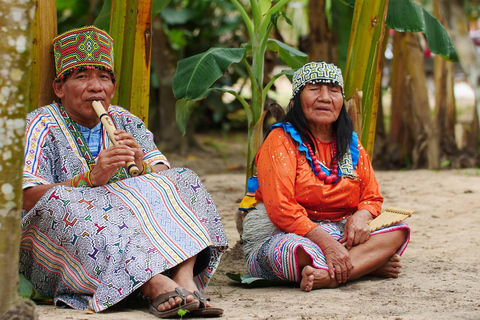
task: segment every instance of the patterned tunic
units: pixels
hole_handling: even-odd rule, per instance
[[[25,212],[22,221],[22,234],[20,262],[20,272],[31,281],[42,295],[54,298],[55,303],[62,302],[74,308],[102,311],[125,298],[158,273],[163,273],[189,258],[197,255],[194,271],[197,285],[201,291],[215,272],[223,252],[229,246],[215,204],[195,173],[185,168],[174,168],[167,170],[131,178],[125,170],[117,174],[119,181],[93,188],[83,187],[79,188],[57,185],[48,190],[29,212]],[[65,181],[90,169],[80,147],[81,141],[73,137],[60,113],[59,105],[53,104],[33,111],[27,117],[27,126],[23,188]],[[117,127],[130,133],[142,147],[145,161],[151,165],[162,163],[169,165],[167,160],[154,144],[153,136],[140,119],[119,106],[110,106],[108,111]],[[108,146],[108,136],[103,128],[102,150]]]

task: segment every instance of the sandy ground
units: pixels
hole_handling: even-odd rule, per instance
[[[226,277],[226,272],[246,272],[240,248],[236,243],[240,239],[235,227],[234,214],[242,194],[245,179],[244,172],[230,173],[220,170],[215,173],[199,174],[212,195],[220,211],[231,247],[225,255],[217,272],[207,291],[215,306],[226,309],[223,319],[426,319],[480,319],[480,281],[478,277],[480,260],[480,171],[476,169],[446,171],[378,171],[377,175],[385,200],[384,207],[398,207],[415,210],[415,214],[407,220],[412,229],[411,241],[402,259],[403,267],[402,275],[397,279],[364,278],[333,289],[318,290],[306,293],[296,287],[288,286],[261,288],[245,288]],[[138,310],[115,308],[99,314],[90,314],[84,311],[60,309],[50,306],[38,306],[38,316],[40,320],[62,319],[96,319],[111,320],[134,319],[155,319],[146,309]]]

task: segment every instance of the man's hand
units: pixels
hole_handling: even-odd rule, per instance
[[[142,170],[143,158],[144,154],[142,149],[139,143],[128,133],[126,131],[117,129],[116,131],[115,129],[115,138],[119,145],[123,145],[128,146],[133,152],[134,150],[134,161],[136,165],[139,170]]]
[[[91,171],[90,176],[90,180],[94,186],[99,186],[107,184],[109,180],[115,173],[119,168],[125,167],[126,163],[130,161],[135,161],[135,153],[128,145],[119,145],[112,146],[107,149],[101,151],[98,156],[97,162],[95,166]],[[140,166],[141,169],[141,163]]]

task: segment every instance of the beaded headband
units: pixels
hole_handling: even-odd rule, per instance
[[[301,68],[295,71],[292,82],[293,87],[292,98],[308,83],[317,84],[315,83],[330,84],[337,85],[341,87],[343,94],[343,79],[341,69],[334,65],[321,61],[323,62],[311,62],[306,64]]]
[[[114,59],[113,58],[113,39],[104,31],[92,26],[89,26],[71,30],[56,37],[53,41],[53,45],[55,61],[56,77],[55,81],[59,81],[75,70],[93,69],[94,68],[107,71],[111,73],[113,82],[115,82],[115,76],[113,72]]]

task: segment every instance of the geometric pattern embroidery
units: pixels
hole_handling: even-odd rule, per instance
[[[53,44],[57,79],[61,79],[64,74],[69,72],[73,67],[88,66],[100,66],[112,72],[114,63],[113,40],[107,33],[93,26],[80,28],[71,30],[57,37],[53,40]]]
[[[340,86],[343,93],[343,79],[341,69],[334,65],[321,61],[323,62],[311,62],[306,64],[301,68],[295,71],[292,82],[293,89],[292,96],[292,100],[299,91],[302,88],[308,83],[317,84],[315,83],[332,84]]]

